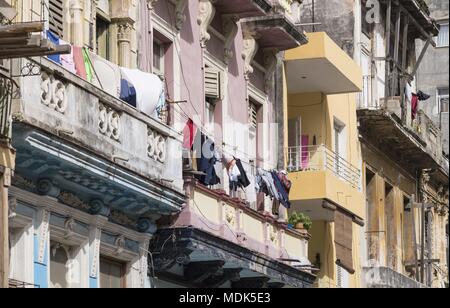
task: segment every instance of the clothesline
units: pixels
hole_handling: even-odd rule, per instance
[[[217,150],[220,152],[221,151],[226,154],[230,156],[235,156],[239,154],[241,154],[244,156],[248,156],[248,154],[244,152],[237,149],[236,150],[236,146],[231,145],[225,142],[222,142],[222,145],[221,150]],[[214,138],[204,127],[196,125],[198,130],[203,134],[212,140],[216,139]],[[190,118],[184,110],[180,107],[184,114],[181,113],[176,109],[173,110],[186,121],[191,120]],[[225,147],[233,148],[236,153],[232,153],[228,151],[223,149]],[[255,161],[262,163],[266,163],[265,160],[258,158],[254,158]],[[251,167],[255,167],[257,166],[252,165],[248,162],[243,161],[243,163]]]

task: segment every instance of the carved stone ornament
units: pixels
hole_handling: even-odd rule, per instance
[[[54,110],[62,114],[64,114],[67,108],[67,101],[66,86],[62,82],[58,80],[52,75],[43,72],[41,75],[41,103]]]

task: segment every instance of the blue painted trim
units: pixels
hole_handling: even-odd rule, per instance
[[[34,284],[40,288],[48,288],[48,266],[47,262],[48,258],[47,248],[46,246],[45,251],[44,262],[42,263],[38,262],[39,239],[38,235],[34,234]]]
[[[99,288],[98,284],[98,280],[97,278],[89,277],[89,288]]]

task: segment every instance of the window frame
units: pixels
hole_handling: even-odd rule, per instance
[[[447,111],[442,111],[442,104],[441,100],[447,98],[448,100],[450,96],[449,94],[445,94],[441,95],[440,92],[440,91],[447,90],[447,93],[449,93],[449,88],[437,88],[436,91],[436,99],[438,107],[438,114],[445,114],[449,113],[449,110],[450,106],[447,107]]]
[[[112,59],[111,50],[111,37],[112,39],[111,30],[111,19],[106,13],[99,9],[97,9],[96,16],[95,34],[96,44],[95,48],[96,52],[96,54],[100,56],[109,61],[113,60]],[[106,26],[106,46],[105,44],[106,51],[106,55],[104,56],[99,53],[98,28],[98,23],[100,19]]]
[[[127,288],[127,271],[128,263],[124,261],[118,260],[107,256],[100,253],[99,260],[99,279],[98,284],[99,288],[103,288],[102,285],[102,278],[101,280],[102,275],[101,268],[101,264],[102,262],[106,262],[111,265],[112,264],[121,266],[120,267],[120,272],[121,270],[120,277],[121,284],[120,288],[124,289]]]
[[[155,37],[153,37],[152,48],[152,72],[157,75],[164,77],[165,77],[165,52],[166,50],[165,43]],[[156,68],[155,65],[155,46],[156,44],[159,48],[159,64],[160,68]]]
[[[438,22],[441,28],[439,31],[439,33],[435,38],[436,48],[440,49],[441,48],[449,48],[450,46],[449,38],[447,36],[447,43],[446,45],[441,45],[440,42],[439,38],[442,32],[441,30],[443,25],[447,27],[447,35],[449,37],[450,23],[448,20],[445,21]]]

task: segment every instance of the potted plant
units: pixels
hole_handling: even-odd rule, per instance
[[[310,230],[312,226],[312,222],[310,218],[304,214],[303,213],[293,212],[290,216],[288,221],[289,225],[298,230]]]

